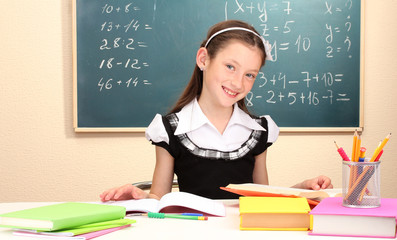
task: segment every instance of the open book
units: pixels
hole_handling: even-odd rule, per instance
[[[317,205],[319,201],[325,198],[330,197],[342,196],[341,189],[324,189],[316,191],[316,190],[301,189],[295,188],[281,187],[265,185],[249,183],[243,184],[230,184],[225,187],[221,187],[221,189],[227,191],[235,193],[240,195],[247,196],[269,196],[278,197],[282,196],[287,197],[304,197],[308,199],[309,204],[313,205]]]
[[[125,207],[127,212],[155,212],[178,213],[188,212],[191,213],[202,213],[207,215],[220,216],[226,216],[225,208],[222,202],[217,201],[207,198],[184,192],[171,192],[164,195],[160,200],[152,199],[127,200],[123,201],[116,201],[103,203],[105,204],[121,206]]]

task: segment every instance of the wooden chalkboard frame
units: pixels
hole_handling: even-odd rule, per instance
[[[360,81],[359,96],[359,127],[280,127],[280,131],[287,133],[289,132],[294,133],[317,132],[352,132],[356,130],[360,132],[364,129],[364,92],[364,15],[365,11],[364,0],[360,0],[361,4],[360,15],[361,16],[360,23],[360,76],[359,83]],[[144,127],[82,127],[78,126],[78,96],[77,87],[78,83],[77,68],[77,33],[76,0],[72,0],[72,14],[73,18],[72,22],[73,46],[73,124],[75,132],[143,132],[147,129]]]

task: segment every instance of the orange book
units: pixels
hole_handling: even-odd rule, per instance
[[[248,183],[243,184],[230,184],[225,187],[221,187],[222,190],[228,191],[239,195],[246,196],[254,196],[277,197],[302,198],[306,198],[311,207],[315,206],[323,199],[332,196],[341,196],[341,189],[324,189],[319,191],[303,189],[282,187],[273,186],[258,184]]]

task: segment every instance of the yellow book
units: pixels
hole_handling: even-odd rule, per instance
[[[306,198],[296,198],[274,197],[240,197],[239,200],[240,222],[240,230],[280,230],[303,231],[308,231],[311,227],[311,217],[309,214],[310,208]]]

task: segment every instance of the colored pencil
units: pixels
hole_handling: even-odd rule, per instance
[[[343,149],[343,148],[338,146],[335,140],[334,141],[334,142],[337,148],[337,150],[340,155],[344,161],[350,161],[349,157],[347,155]]]
[[[379,154],[383,149],[386,144],[389,140],[391,136],[391,133],[389,133],[382,142],[380,146],[376,149],[370,161],[370,162],[374,162],[378,156]]]
[[[357,138],[357,130],[355,130],[353,138],[352,154],[352,156],[351,161],[355,161],[356,158],[355,157],[356,152]]]
[[[178,214],[170,214],[160,213],[148,212],[149,213],[143,215],[147,215],[150,218],[161,218],[159,219],[170,218],[185,219],[192,220],[208,220],[208,217],[206,216],[193,216]]]
[[[355,157],[354,161],[357,162],[359,161],[360,150],[361,146],[361,135],[358,135],[356,145],[355,153]]]

